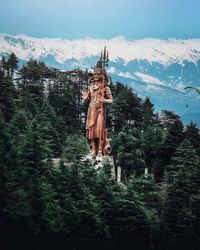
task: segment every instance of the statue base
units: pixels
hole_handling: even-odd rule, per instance
[[[96,157],[89,155],[86,156],[82,159],[83,161],[88,160],[91,162],[95,169],[99,170],[105,166],[106,165],[110,165],[111,169],[111,177],[114,179],[116,179],[116,175],[115,170],[114,160],[113,156],[96,156]]]

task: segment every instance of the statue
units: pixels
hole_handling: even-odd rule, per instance
[[[83,99],[90,102],[88,108],[86,124],[86,136],[90,143],[90,152],[93,157],[100,156],[109,155],[111,150],[108,138],[107,139],[106,118],[106,104],[109,104],[113,102],[111,91],[109,85],[111,81],[110,77],[106,74],[105,66],[107,66],[108,60],[108,53],[105,46],[104,53],[101,51],[101,58],[97,63],[93,73],[89,79],[87,88],[83,92]]]

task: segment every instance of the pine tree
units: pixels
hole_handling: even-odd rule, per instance
[[[146,175],[148,176],[142,175],[137,178],[132,178],[128,183],[128,192],[132,190],[134,190],[134,191],[138,198],[138,201],[142,202],[147,209],[147,210],[151,210],[150,209],[155,212],[159,212],[160,206],[160,190],[154,179],[153,175],[151,174]]]
[[[15,54],[13,53],[12,52],[8,59],[6,63],[8,72],[8,74],[11,78],[12,79],[13,79],[14,73],[14,71],[18,69],[18,60]]]
[[[137,201],[137,205],[144,211],[146,218],[148,222],[150,232],[149,233],[149,240],[148,245],[149,249],[156,249],[162,246],[161,241],[162,241],[161,226],[162,221],[161,218],[161,192],[160,188],[156,183],[153,175],[151,174],[146,175],[148,176],[142,175],[137,178],[133,178],[128,182],[127,189],[128,197],[132,199],[133,201]]]
[[[24,246],[28,247],[29,234],[27,224],[27,217],[31,216],[30,202],[30,198],[25,190],[21,184],[23,179],[19,178],[23,173],[16,160],[17,150],[16,145],[14,145],[14,140],[12,137],[12,132],[8,126],[3,120],[1,114],[0,123],[0,165],[1,167],[0,180],[1,185],[0,190],[1,201],[0,210],[0,215],[2,226],[4,230],[1,234],[6,242],[6,246],[12,248],[13,246],[22,248]],[[22,234],[27,238],[22,241]]]
[[[23,67],[20,71],[21,77],[21,81],[18,83],[19,95],[21,99],[22,105],[23,103],[24,102],[29,104],[29,106],[31,111],[31,104],[36,106],[36,108],[40,110],[43,103],[43,101],[45,97],[45,83],[46,79],[49,75],[49,71],[45,64],[41,62],[33,61],[35,60],[29,60]]]
[[[48,145],[49,149],[54,157],[56,157],[60,156],[63,150],[62,142],[61,140],[64,132],[62,129],[60,132],[58,128],[57,128],[59,120],[61,119],[58,119],[53,109],[49,104],[47,100],[44,100],[44,102],[41,108],[41,113],[38,113],[36,116],[39,126],[39,132],[42,138],[46,143]]]
[[[198,156],[196,152],[188,139],[185,139],[182,143],[178,148],[175,155],[172,159],[171,164],[167,167],[168,183],[169,187],[167,203],[165,214],[168,236],[170,237],[169,246],[170,249],[181,249],[183,248],[196,249],[200,243],[199,238],[199,231],[197,228],[200,226],[199,221],[199,215],[193,207],[192,203],[193,197],[199,200],[200,198],[199,188],[200,180],[200,171],[199,167],[200,161]]]
[[[6,127],[7,124],[6,124],[2,113],[0,108],[0,195],[1,199],[0,206],[0,219],[3,224],[4,222],[5,217],[6,213],[5,212],[7,195],[8,191],[9,169],[10,164],[11,166],[10,152],[11,150],[10,137],[9,133]]]
[[[15,167],[10,172],[10,179],[12,180],[12,184],[10,187],[10,192],[8,200],[8,207],[9,215],[14,218],[18,218],[23,215],[27,217],[30,213],[30,203],[32,199],[31,195],[33,191],[36,179],[40,174],[38,173],[46,174],[45,165],[45,161],[47,153],[46,146],[42,142],[38,132],[37,122],[34,119],[29,125],[27,131],[24,135],[23,141],[18,146],[17,151],[17,162],[15,162]],[[18,193],[18,197],[19,196],[16,203],[15,197]],[[25,209],[25,200],[26,198],[27,210]],[[19,204],[24,204],[23,206]]]
[[[154,105],[151,102],[149,98],[150,97],[146,97],[143,103],[142,102],[142,107],[141,107],[143,115],[142,126],[143,130],[144,129],[148,127],[151,127],[155,124],[156,120],[156,115],[154,113],[154,107],[153,109]]]
[[[189,139],[197,152],[199,155],[200,157],[200,132],[199,128],[198,128],[196,123],[194,123],[191,121],[189,125],[186,126],[185,135],[185,137]]]
[[[102,211],[101,205],[93,191],[95,184],[96,180],[94,168],[91,168],[86,161],[85,163],[76,162],[70,167],[69,171],[67,187],[67,191],[71,198],[73,206],[73,210],[69,211],[71,213],[70,220],[71,241],[73,246],[78,249],[87,248],[91,245],[95,250],[101,242],[105,235],[105,225],[101,217]]]
[[[183,124],[179,116],[170,111],[163,111],[163,116],[161,121],[162,121],[165,133],[164,132],[164,137],[159,151],[158,152],[158,156],[157,161],[155,164],[155,176],[157,181],[161,181],[163,177],[166,165],[168,165],[172,156],[174,155],[177,148],[183,140],[184,138],[183,128]]]
[[[131,128],[135,127],[139,127],[142,119],[140,107],[141,109],[141,101],[132,90],[132,89],[125,86],[121,83],[117,82],[115,86],[112,87],[112,92],[114,101],[110,108],[109,109],[110,113],[108,115],[112,117],[112,120],[114,133],[116,133],[120,132],[125,125],[127,125]]]
[[[89,149],[87,141],[83,136],[76,134],[74,135],[68,135],[66,138],[64,145],[63,158],[70,162],[71,161],[75,161],[79,160],[86,155],[89,151]]]
[[[113,210],[112,219],[110,222],[110,228],[113,241],[113,249],[128,249],[132,246],[134,246],[134,249],[147,249],[149,244],[149,240],[150,230],[147,218],[142,207],[140,206],[136,196],[130,196],[126,191],[122,189],[122,191],[117,195],[119,196],[115,196],[115,200],[113,206]]]
[[[12,143],[12,147],[15,152],[17,152],[17,150],[16,148],[23,142],[23,138],[27,130],[28,123],[28,119],[27,115],[25,111],[21,109],[22,110],[17,110],[14,115],[11,121],[10,121],[8,129],[11,136]]]
[[[142,136],[142,146],[144,151],[145,157],[146,167],[153,171],[157,160],[157,155],[162,145],[163,137],[163,132],[164,132],[162,128],[158,126],[150,126],[143,131]]]
[[[48,96],[50,104],[53,106],[57,115],[61,115],[64,119],[68,128],[69,133],[76,131],[80,132],[83,128],[85,118],[86,114],[86,106],[87,106],[85,102],[83,102],[82,95],[82,91],[86,84],[88,77],[84,71],[78,70],[72,70],[74,71],[62,72],[56,72],[56,76],[51,81],[48,86],[48,91],[49,95]]]
[[[14,85],[10,77],[5,77],[3,72],[1,70],[0,73],[0,108],[4,116],[5,121],[8,122],[12,117],[15,111],[15,105],[14,98],[16,94],[15,86]]]
[[[140,137],[140,132],[136,129],[132,129],[134,130],[128,131],[124,130],[122,133],[121,131],[115,139],[114,137],[112,143],[113,151],[113,155],[114,155],[117,162],[115,163],[118,165],[122,168],[124,181],[132,175],[137,175],[141,174],[144,170],[144,151],[143,153]]]

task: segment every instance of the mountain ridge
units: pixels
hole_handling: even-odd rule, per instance
[[[164,40],[153,38],[146,38],[138,40],[129,40],[122,36],[118,36],[111,39],[97,39],[89,37],[81,39],[75,39],[71,40],[60,38],[37,38],[28,36],[24,34],[14,35],[16,36],[3,33],[0,33],[0,41],[1,45],[0,52],[4,50],[14,49],[16,54],[20,53],[22,59],[27,59],[53,54],[58,62],[63,63],[67,59],[75,58],[79,60],[88,56],[95,55],[97,57],[105,44],[110,52],[110,59],[116,62],[118,58],[124,60],[125,64],[134,59],[146,59],[151,63],[155,61],[159,62],[165,65],[169,65],[177,61],[181,62],[185,60],[195,63],[200,59],[200,39],[177,39],[171,38]],[[34,50],[36,46],[38,50]]]
[[[96,39],[88,37],[87,38],[70,40],[59,38],[33,38],[24,34],[14,36],[2,33],[0,33],[0,55],[8,55],[14,52],[19,59],[21,66],[31,58],[45,62],[48,66],[57,68],[63,70],[72,70],[76,68],[84,69],[86,68],[91,69],[99,58],[101,49],[106,45],[108,49],[110,61],[107,71],[112,77],[113,81],[119,81],[131,87],[143,98],[148,95],[154,104],[157,112],[163,109],[172,109],[182,117],[187,117],[187,121],[191,115],[192,119],[200,124],[198,117],[200,106],[200,96],[190,91],[183,89],[187,86],[191,86],[200,87],[200,39],[187,39],[189,40],[174,39],[162,40],[153,38],[149,38],[138,40],[129,40],[124,37],[120,36],[109,39]]]

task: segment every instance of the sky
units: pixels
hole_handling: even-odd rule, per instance
[[[130,39],[139,39],[149,37],[164,39],[169,38],[185,39],[192,38],[200,38],[200,0],[0,0],[0,32],[6,33],[14,35],[23,33],[35,37],[56,37],[70,39],[76,39],[88,37],[109,39],[116,36],[120,35]]]

